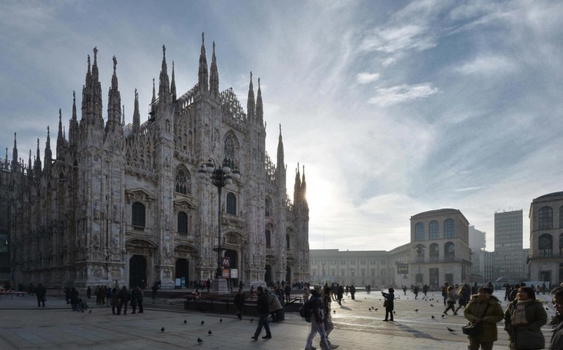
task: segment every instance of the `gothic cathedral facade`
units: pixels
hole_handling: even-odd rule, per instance
[[[113,73],[108,95],[106,121],[102,115],[102,94],[95,48],[92,65],[89,57],[81,104],[81,117],[79,121],[74,97],[67,138],[62,123],[60,110],[55,160],[53,159],[48,131],[42,163],[40,159],[39,139],[34,162],[30,155],[27,165],[19,158],[15,139],[12,162],[4,161],[3,170],[9,170],[10,234],[11,278],[14,284],[42,283],[48,287],[108,285],[149,286],[158,280],[164,288],[173,288],[178,279],[192,281],[213,279],[218,263],[218,230],[221,229],[221,259],[228,262],[224,269],[236,283],[257,284],[280,281],[296,282],[309,280],[308,205],[305,197],[306,187],[305,173],[297,169],[293,201],[289,200],[286,189],[286,169],[281,131],[279,136],[276,165],[271,161],[265,150],[265,130],[260,80],[255,98],[251,74],[246,114],[231,88],[220,92],[214,43],[210,69],[202,36],[197,85],[182,95],[177,97],[173,65],[169,79],[164,47],[157,95],[153,79],[153,95],[148,119],[141,124],[138,99],[136,90],[132,124],[125,125],[116,70],[117,60],[113,57]],[[221,198],[209,175],[200,170],[204,163],[220,166],[226,161],[241,174],[223,188]]]

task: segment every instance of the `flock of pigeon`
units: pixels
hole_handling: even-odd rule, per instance
[[[197,338],[197,343],[200,344],[201,344],[204,342],[202,338],[200,337]],[[209,329],[207,333],[209,337],[210,336],[214,334],[213,333],[211,329]],[[160,331],[163,333],[165,332],[165,327],[161,327]],[[202,327],[205,323],[205,321],[203,320],[201,320],[200,324]],[[187,321],[185,318],[183,321],[184,325],[187,325]],[[224,319],[220,318],[218,323],[222,323]],[[254,320],[255,319],[250,319],[250,322],[253,322]]]

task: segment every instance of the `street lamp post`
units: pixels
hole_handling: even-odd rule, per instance
[[[199,174],[203,177],[210,176],[212,184],[217,187],[218,195],[218,223],[217,236],[218,240],[217,247],[217,268],[214,281],[213,290],[216,292],[226,292],[227,290],[226,282],[222,275],[222,263],[221,254],[223,249],[221,247],[221,219],[222,215],[221,208],[222,188],[229,184],[231,184],[233,179],[238,180],[239,178],[239,172],[232,160],[225,158],[221,167],[216,165],[213,159],[209,159],[207,163],[203,163],[198,171]]]

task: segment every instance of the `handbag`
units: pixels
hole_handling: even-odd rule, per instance
[[[476,323],[471,323],[471,322],[466,325],[462,327],[462,332],[466,335],[470,336],[471,337],[475,337],[479,335],[482,331],[482,322]],[[485,316],[489,306],[489,302],[487,302],[487,305],[482,315],[481,314],[481,318]]]

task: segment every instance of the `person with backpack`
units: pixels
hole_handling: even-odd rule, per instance
[[[306,343],[305,350],[313,350],[312,342],[318,332],[321,339],[320,338],[321,349],[331,349],[325,329],[324,324],[325,318],[322,297],[321,299],[320,286],[316,286],[311,293],[311,297],[304,305],[302,315],[305,315],[306,321],[311,323],[311,328]]]
[[[268,298],[262,286],[257,287],[257,293],[258,297],[257,302],[257,310],[259,317],[259,321],[254,336],[252,336],[253,341],[257,341],[260,334],[264,327],[267,335],[261,338],[268,339],[272,338],[272,337],[268,321],[269,311],[269,307]]]
[[[536,299],[535,292],[532,288],[523,286],[519,288],[514,301],[510,303],[505,313],[505,330],[508,332],[510,340],[510,349],[525,350],[530,350],[543,349],[545,345],[545,340],[540,328],[547,323],[547,315],[542,303]]]
[[[497,328],[496,324],[503,319],[503,311],[498,299],[492,295],[494,290],[484,287],[478,289],[478,294],[472,296],[470,302],[464,310],[464,316],[470,323],[463,328],[464,333],[468,335],[469,343],[468,350],[492,350],[494,341],[497,341]]]
[[[394,294],[394,290],[393,288],[389,288],[389,293],[384,293],[383,291],[381,292],[385,300],[384,302],[385,312],[385,317],[384,321],[389,321],[389,317],[387,316],[390,316],[390,321],[394,322],[394,313],[393,315],[394,307],[394,301],[395,297]]]

